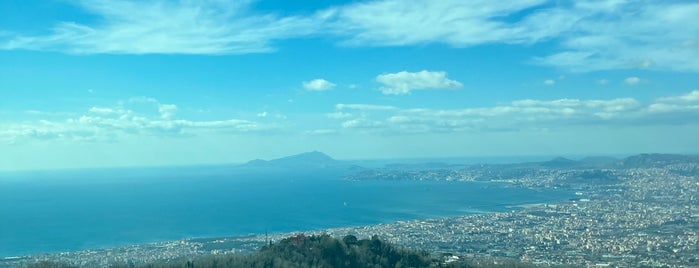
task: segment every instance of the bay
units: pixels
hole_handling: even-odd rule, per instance
[[[125,169],[0,174],[0,257],[109,247],[197,237],[212,237],[299,231],[374,224],[416,219],[454,216],[512,210],[513,206],[531,203],[554,203],[572,197],[571,192],[560,190],[543,191],[508,187],[503,184],[479,182],[395,181],[351,181],[341,179],[347,171],[337,170],[300,171],[296,170],[272,171],[200,168],[171,169]]]

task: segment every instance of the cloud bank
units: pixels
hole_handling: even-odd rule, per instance
[[[33,139],[90,142],[111,142],[129,136],[182,137],[201,135],[209,133],[224,134],[259,133],[271,131],[277,128],[277,125],[267,124],[250,120],[240,119],[214,120],[191,120],[174,118],[178,107],[173,104],[162,104],[155,99],[139,97],[114,107],[92,107],[85,113],[76,117],[70,117],[63,120],[42,120],[26,122],[6,123],[0,131],[0,142],[15,143]],[[141,112],[130,108],[129,104],[136,102],[147,102],[152,107],[151,111]]]
[[[93,1],[76,1],[75,4],[86,12],[100,18],[99,22],[92,24],[63,21],[54,26],[50,34],[37,36],[15,35],[0,43],[0,49],[22,49],[58,51],[74,54],[151,54],[239,54],[269,52],[274,50],[270,43],[275,40],[304,36],[316,31],[317,25],[316,18],[295,16],[281,17],[270,14],[253,14],[250,9],[251,1],[154,1],[97,0]]]
[[[170,138],[215,135],[256,135],[279,132],[289,135],[336,135],[369,133],[373,134],[404,135],[444,133],[482,133],[563,130],[573,127],[593,127],[606,126],[617,128],[628,126],[679,126],[699,123],[699,89],[682,95],[662,97],[645,103],[634,98],[594,99],[590,100],[572,99],[543,100],[525,99],[488,107],[467,107],[455,109],[407,108],[387,105],[365,104],[337,104],[325,114],[318,114],[317,118],[289,119],[283,116],[269,116],[266,112],[250,115],[257,120],[235,118],[220,120],[192,120],[180,118],[175,114],[176,104],[163,104],[153,98],[136,98],[113,107],[91,107],[82,115],[49,120],[45,119],[4,124],[0,131],[0,142],[10,144],[33,140],[87,142],[115,142],[127,137],[157,137]],[[140,101],[146,101],[151,110],[144,112],[133,108]]]
[[[678,125],[699,123],[699,90],[694,90],[684,95],[657,99],[649,103],[644,103],[632,98],[621,98],[606,100],[583,100],[577,99],[535,100],[529,99],[513,101],[505,105],[489,107],[453,109],[405,108],[392,107],[388,109],[368,109],[381,106],[362,104],[337,104],[336,109],[349,116],[333,117],[340,121],[339,126],[345,129],[403,134],[409,133],[462,132],[481,132],[537,130],[564,128],[572,126],[588,126],[611,125],[616,126],[639,125]]]
[[[6,30],[0,33],[0,49],[23,49],[53,51],[78,54],[149,54],[238,54],[270,52],[275,50],[274,41],[313,36],[334,37],[339,45],[360,46],[408,46],[437,43],[459,48],[491,44],[526,45],[541,43],[552,43],[556,49],[549,53],[532,58],[532,63],[579,72],[622,69],[648,69],[698,72],[699,37],[699,5],[696,1],[586,0],[567,2],[548,0],[497,1],[477,0],[472,1],[450,0],[432,1],[388,0],[366,1],[331,7],[306,14],[283,16],[270,13],[255,12],[253,1],[159,1],[98,0],[74,2],[78,7],[100,19],[95,23],[85,23],[64,21],[52,26],[49,35],[29,35]]]

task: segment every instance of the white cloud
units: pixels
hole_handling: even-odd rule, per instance
[[[128,102],[131,103],[153,103],[157,104],[160,102],[156,99],[151,97],[141,96],[137,96],[139,97],[133,97],[129,98]]]
[[[561,48],[549,55],[534,59],[536,63],[558,67],[573,71],[587,71],[617,69],[657,69],[699,72],[699,61],[687,60],[699,57],[699,24],[694,22],[699,15],[699,3],[689,1],[665,2],[634,0],[605,1],[585,0],[570,2],[558,2],[549,0],[499,1],[476,0],[472,1],[450,0],[435,1],[379,0],[358,3],[336,8],[333,26],[337,35],[348,37],[345,43],[350,45],[393,46],[417,45],[428,43],[442,43],[457,47],[463,47],[495,43],[504,44],[527,44],[549,41],[559,44]]]
[[[53,139],[71,141],[112,141],[129,136],[188,136],[209,133],[238,133],[271,131],[282,126],[283,122],[275,124],[265,124],[249,120],[241,119],[213,120],[200,120],[172,119],[178,108],[173,104],[160,104],[156,99],[143,97],[131,98],[127,103],[149,103],[152,111],[144,114],[127,108],[121,104],[114,107],[91,107],[85,114],[56,120],[41,120],[29,122],[18,122],[5,124],[0,132],[0,141],[12,143],[28,139]],[[274,118],[284,120],[281,115]]]
[[[685,95],[679,97],[681,100],[689,102],[699,102],[699,90],[693,90],[693,91]]]
[[[407,45],[438,42],[460,47],[493,42],[515,43],[530,42],[537,40],[537,34],[525,32],[523,28],[506,22],[503,17],[543,4],[545,0],[529,0],[509,2],[480,0],[474,1],[448,0],[432,1],[385,0],[362,2],[337,8],[334,28],[340,34],[350,36],[346,43],[354,45]],[[561,25],[560,23],[553,23],[545,29],[552,29]],[[536,31],[541,32],[542,28]]]
[[[570,126],[609,125],[651,125],[699,123],[699,89],[684,95],[664,98],[645,104],[633,98],[621,98],[605,100],[560,99],[554,100],[535,100],[529,99],[513,101],[508,104],[489,107],[454,109],[405,108],[383,109],[365,109],[363,113],[343,118],[341,127],[348,129],[372,130],[376,131],[380,130],[392,133],[455,132],[512,131],[539,129],[565,128]],[[337,105],[336,109],[340,110],[345,106]]]
[[[365,129],[375,128],[383,126],[383,123],[379,122],[380,121],[375,121],[364,119],[351,119],[353,120],[349,120],[342,123],[342,127],[347,128],[367,128]]]
[[[48,35],[20,35],[5,31],[0,32],[0,49],[23,49],[57,51],[80,54],[110,53],[123,54],[174,53],[197,54],[236,54],[270,52],[274,41],[311,36],[333,36],[339,38],[341,44],[359,46],[402,46],[438,43],[459,47],[493,44],[527,44],[550,42],[559,48],[549,54],[533,59],[534,63],[580,72],[621,69],[650,69],[699,72],[699,55],[699,24],[694,22],[699,15],[699,4],[694,1],[660,1],[626,0],[605,1],[593,0],[568,1],[538,0],[504,1],[474,0],[470,1],[454,0],[429,1],[393,0],[362,1],[315,11],[311,14],[284,16],[254,11],[254,1],[164,1],[97,0],[93,1],[75,1],[79,7],[97,18],[93,24],[65,21],[52,26]]]
[[[555,84],[556,82],[555,80],[551,79],[546,79],[548,80],[545,80],[544,79],[543,84],[547,86],[551,86]]]
[[[309,135],[319,136],[322,135],[330,135],[339,133],[334,129],[317,129],[315,130],[309,130],[304,132],[304,134]]]
[[[107,114],[112,114],[118,112],[111,108],[101,107],[91,107],[88,111],[91,113],[109,115]]]
[[[699,102],[699,90],[694,90],[684,95],[679,96],[667,97],[660,98],[655,102],[660,102],[664,103],[668,102],[672,103],[679,102]]]
[[[277,113],[272,113],[265,111],[262,112],[258,113],[257,112],[256,116],[262,118],[282,119],[287,119],[287,116],[283,114]]]
[[[618,69],[653,69],[698,72],[699,62],[690,59],[699,58],[699,47],[696,36],[699,36],[699,25],[693,21],[699,16],[699,3],[688,1],[671,3],[648,1],[579,1],[571,7],[561,6],[554,8],[572,19],[576,20],[575,24],[560,35],[562,50],[538,59],[539,63],[563,68],[574,71],[588,71]],[[538,23],[546,23],[545,17]]]
[[[605,85],[609,83],[609,80],[605,79],[599,79],[598,81],[597,79],[597,84],[601,85]]]
[[[356,110],[392,110],[397,109],[397,107],[384,105],[359,104],[336,104],[336,109],[341,110],[345,109]]]
[[[158,110],[160,114],[163,119],[168,119],[172,118],[177,111],[177,106],[173,104],[159,104],[158,106]]]
[[[624,82],[628,85],[632,85],[630,86],[637,85],[639,82],[640,84],[641,79],[637,77],[629,77],[624,80]]]
[[[79,54],[109,53],[116,54],[144,54],[153,53],[172,54],[176,53],[191,54],[234,54],[268,52],[273,50],[269,43],[276,39],[283,39],[308,35],[316,31],[322,17],[300,17],[296,16],[282,17],[270,14],[252,14],[249,10],[252,1],[159,1],[98,0],[94,1],[75,1],[79,7],[97,17],[99,22],[91,25],[74,22],[61,22],[53,27],[53,32],[47,35],[37,36],[13,36],[0,44],[1,49],[24,49],[58,51]]]
[[[137,97],[132,97],[128,99],[127,104],[146,104],[146,106],[153,106],[157,107],[157,111],[161,118],[166,119],[170,119],[177,113],[178,109],[177,105],[171,104],[164,104],[155,98],[143,96]],[[89,112],[95,113],[108,114],[112,113],[121,112],[120,113],[125,111],[123,107],[124,103],[122,102],[119,106],[118,111],[110,108],[99,108],[93,107]],[[134,113],[134,111],[128,110],[129,113]]]
[[[48,114],[47,112],[36,110],[28,110],[24,111],[26,114],[35,115],[43,115]]]
[[[448,79],[446,72],[440,71],[428,71],[424,70],[419,72],[411,72],[403,71],[396,73],[383,74],[376,77],[376,81],[384,85],[384,86],[380,88],[383,94],[400,95],[409,93],[413,90],[440,89],[454,89],[461,88],[462,84],[457,81]]]
[[[347,118],[352,116],[353,115],[349,113],[339,112],[334,112],[332,113],[328,113],[327,112],[326,117],[334,119],[338,119]]]
[[[302,83],[304,88],[307,90],[312,91],[323,91],[331,89],[335,87],[336,85],[324,79],[312,79],[314,80],[304,82]]]

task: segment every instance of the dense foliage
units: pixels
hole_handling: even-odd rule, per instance
[[[223,268],[286,267],[409,267],[524,267],[526,266],[516,262],[502,263],[498,265],[476,265],[465,262],[458,262],[446,263],[440,258],[431,258],[427,252],[403,249],[381,240],[375,236],[370,239],[358,239],[350,234],[341,239],[337,239],[327,235],[315,236],[307,236],[300,234],[282,240],[278,243],[265,246],[256,253],[242,256],[238,255],[216,255],[201,257],[189,260],[183,260],[135,265],[118,264],[111,267],[118,268],[176,268],[211,267]],[[29,265],[29,268],[70,268],[71,266],[47,262]]]

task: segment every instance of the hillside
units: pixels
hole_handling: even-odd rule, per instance
[[[141,268],[179,268],[202,267],[234,268],[263,267],[291,267],[295,268],[310,267],[337,268],[388,267],[518,267],[535,267],[512,260],[500,260],[491,262],[483,261],[479,263],[472,263],[453,256],[449,254],[443,254],[436,256],[430,256],[429,252],[411,250],[398,247],[380,239],[375,236],[370,239],[358,239],[350,234],[339,240],[328,235],[314,236],[307,236],[300,234],[282,240],[277,243],[272,243],[249,255],[237,255],[233,254],[205,256],[188,259],[140,264],[114,264],[109,267],[116,268],[136,267]],[[72,268],[75,266],[51,262],[41,262],[27,266],[27,268]]]
[[[262,167],[267,168],[271,167],[286,168],[318,168],[338,166],[342,165],[342,163],[323,153],[318,151],[311,151],[313,152],[308,152],[290,156],[274,159],[268,161],[259,159],[252,160],[240,166],[243,167]]]
[[[661,167],[673,164],[694,163],[699,162],[699,156],[695,155],[688,155],[666,154],[659,154],[643,154],[631,156],[623,159],[616,164],[620,167],[627,168],[636,168],[640,167],[644,168],[655,167]]]

